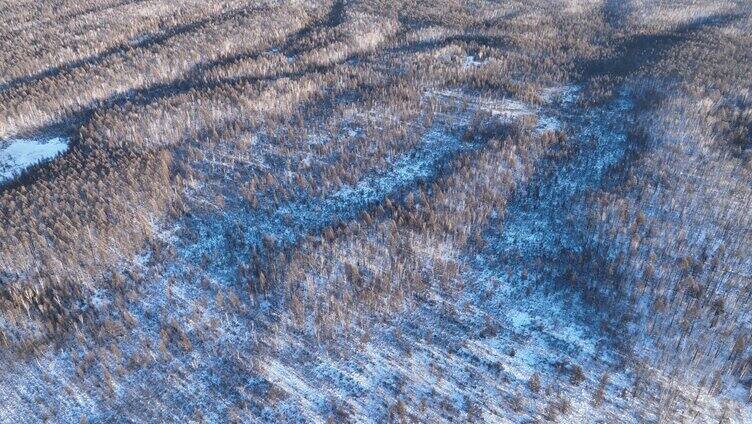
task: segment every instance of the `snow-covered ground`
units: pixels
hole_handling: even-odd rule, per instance
[[[67,150],[69,141],[67,138],[59,137],[44,139],[12,139],[8,141],[0,141],[0,184],[8,181],[27,168],[42,161],[53,158]]]
[[[383,422],[400,410],[417,422],[455,422],[461,418],[476,422],[527,422],[540,419],[570,423],[593,422],[634,423],[654,419],[654,410],[631,392],[634,385],[631,365],[602,326],[598,315],[574,287],[563,287],[557,282],[566,276],[566,259],[583,253],[581,234],[569,222],[586,192],[607,183],[610,171],[629,153],[628,129],[633,105],[626,90],[601,109],[585,110],[575,108],[576,89],[552,91],[550,103],[537,109],[515,99],[471,103],[463,122],[479,107],[504,123],[530,115],[537,119],[536,134],[549,125],[567,132],[566,151],[559,155],[529,158],[537,170],[520,182],[520,190],[507,207],[504,219],[491,221],[483,234],[488,246],[469,255],[456,250],[463,283],[450,291],[434,288],[411,307],[395,316],[371,321],[372,325],[350,328],[351,334],[326,343],[315,342],[309,335],[287,329],[273,298],[262,298],[250,305],[237,300],[245,290],[237,285],[235,256],[244,258],[268,236],[287,247],[335,222],[349,221],[372,205],[436,177],[441,165],[463,150],[481,148],[480,143],[460,140],[460,133],[437,125],[428,130],[416,147],[394,158],[386,169],[375,170],[361,180],[319,197],[292,201],[267,210],[226,210],[210,215],[189,217],[159,237],[173,249],[164,265],[147,250],[134,268],[145,277],[137,298],[127,309],[134,323],[112,346],[113,357],[130,361],[115,374],[82,371],[89,383],[105,381],[101,393],[90,383],[71,389],[76,396],[68,396],[35,374],[65,381],[83,366],[85,349],[48,353],[34,362],[15,364],[3,378],[6,386],[21,388],[0,406],[0,422],[12,421],[29,398],[50,398],[66,423],[85,415],[90,422],[106,422],[125,410],[132,419],[172,421],[194,415],[194,405],[206,421],[275,422]],[[699,411],[691,422],[716,422],[722,414],[735,422],[749,422],[749,410],[725,412],[716,399],[698,396]],[[91,306],[102,312],[112,307],[102,301],[115,295],[92,296]],[[169,343],[171,331],[181,333],[187,345],[179,350]],[[683,404],[676,407],[681,415],[688,410]],[[685,398],[691,387],[680,392]]]

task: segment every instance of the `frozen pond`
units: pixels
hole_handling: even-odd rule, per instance
[[[16,176],[26,168],[39,162],[53,158],[67,150],[69,141],[67,138],[59,137],[44,139],[13,139],[5,141],[0,141],[0,184],[7,182]]]

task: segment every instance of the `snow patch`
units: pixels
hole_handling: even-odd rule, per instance
[[[580,87],[573,85],[566,85],[564,86],[559,86],[546,88],[542,90],[540,96],[547,105],[558,101],[562,105],[572,105],[577,99],[579,97]]]
[[[464,68],[476,67],[480,66],[484,64],[484,61],[478,60],[477,60],[475,56],[471,55],[469,55],[465,57],[465,59],[463,65]]]
[[[491,111],[492,115],[511,120],[520,118],[526,115],[534,115],[534,112],[525,104],[519,101],[510,99],[504,99],[496,105]]]
[[[538,119],[538,122],[536,126],[536,130],[540,133],[552,132],[560,130],[562,126],[561,122],[557,119],[553,117],[543,116]]]
[[[49,139],[15,139],[5,142],[0,142],[0,184],[13,178],[26,168],[45,160],[53,158],[66,151],[68,147],[69,139],[61,137],[56,137]]]

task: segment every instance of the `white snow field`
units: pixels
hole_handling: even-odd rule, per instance
[[[45,139],[14,139],[4,142],[0,140],[0,184],[4,183],[12,179],[25,169],[42,161],[53,158],[63,153],[68,149],[69,139],[62,137],[56,137]]]

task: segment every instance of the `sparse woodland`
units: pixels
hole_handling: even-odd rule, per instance
[[[752,8],[746,1],[665,0],[492,2],[488,1],[229,1],[109,0],[44,2],[0,0],[0,141],[55,135],[70,138],[69,151],[0,185],[0,352],[1,422],[746,422],[752,418],[752,84]]]

